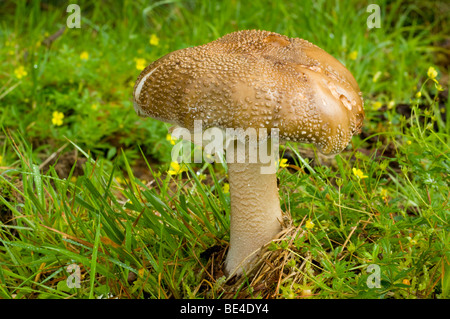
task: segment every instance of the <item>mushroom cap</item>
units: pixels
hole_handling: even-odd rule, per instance
[[[279,139],[314,144],[323,154],[336,154],[345,148],[353,135],[359,133],[364,117],[362,94],[354,77],[340,62],[323,50],[308,41],[297,38],[291,38],[272,32],[256,30],[244,30],[229,34],[204,45],[182,49],[170,53],[157,60],[143,70],[136,82],[134,89],[134,103],[136,112],[141,116],[147,116],[183,127],[194,131],[194,120],[201,120],[202,128],[217,127],[224,129],[229,128],[255,129],[266,128],[270,134],[271,128],[279,128]]]

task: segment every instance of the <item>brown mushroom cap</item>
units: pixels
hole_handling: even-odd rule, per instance
[[[307,41],[299,38],[291,38],[268,31],[246,30],[232,33],[207,44],[175,51],[164,56],[144,69],[137,80],[134,90],[135,109],[138,114],[178,125],[193,130],[195,120],[201,120],[203,128],[218,127],[223,129],[230,128],[266,128],[269,133],[271,128],[278,128],[280,139],[306,143],[314,143],[323,154],[337,153],[344,149],[354,133],[359,133],[364,118],[363,103],[358,85],[352,75],[340,62],[323,50]]]

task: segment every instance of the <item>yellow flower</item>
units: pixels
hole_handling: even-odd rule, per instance
[[[229,187],[230,189],[229,184],[230,183],[224,183],[223,189],[223,193],[229,193]]]
[[[427,72],[427,75],[429,78],[434,80],[438,74],[434,67],[430,66]]]
[[[159,45],[159,38],[154,34],[152,34],[149,41],[150,45],[157,46]]]
[[[3,161],[3,157],[1,154],[0,156],[0,164],[1,166]]]
[[[313,223],[311,219],[308,219],[305,224],[305,227],[310,230],[314,228],[315,224]]]
[[[387,107],[388,109],[392,109],[395,105],[395,101],[393,100],[392,100],[388,102]]]
[[[384,201],[386,200],[388,195],[388,191],[386,189],[382,188],[381,190],[381,194],[382,198]]]
[[[287,160],[288,159],[284,158],[280,160],[279,166],[282,168],[284,168],[289,166],[289,164],[287,164]]]
[[[14,70],[14,72],[15,76],[19,79],[20,79],[26,76],[27,74],[26,70],[25,70],[24,66],[20,66],[18,67]]]
[[[353,168],[352,170],[354,175],[359,179],[369,178],[368,177],[367,175],[363,175],[365,174],[359,169]]]
[[[352,51],[349,55],[348,57],[352,60],[356,60],[358,56],[358,51]]]
[[[93,104],[92,103],[91,108],[93,111],[97,110],[98,106],[97,104]]]
[[[421,91],[419,91],[415,94],[416,98],[420,98],[422,95]]]
[[[378,101],[377,101],[373,103],[373,110],[377,110],[381,108],[382,107],[382,103]]]
[[[140,71],[144,69],[145,68],[147,63],[145,59],[141,58],[135,58],[134,60],[136,64],[136,69]]]
[[[373,77],[372,81],[375,83],[376,83],[382,74],[382,73],[383,72],[379,71],[378,72],[377,71]]]
[[[170,168],[168,171],[169,174],[172,175],[177,175],[182,173],[183,172],[187,171],[187,168],[182,164],[181,166],[178,162],[174,161],[175,162],[171,162],[170,167]]]
[[[61,126],[63,123],[64,114],[60,112],[56,111],[55,110],[52,114],[52,123],[56,126]]]
[[[176,139],[174,138],[169,134],[166,135],[166,139],[168,142],[169,140],[171,144],[174,145],[176,144]]]
[[[80,55],[80,59],[83,60],[88,60],[89,58],[89,53],[87,51],[83,51]]]

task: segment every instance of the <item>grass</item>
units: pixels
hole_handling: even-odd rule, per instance
[[[355,2],[345,6],[339,1],[290,2],[274,1],[124,1],[80,2],[82,29],[66,29],[58,36],[54,34],[66,25],[68,3],[36,1],[1,2],[0,7],[0,230],[0,298],[446,298],[450,297],[449,175],[450,167],[450,104],[448,98],[448,4],[443,2],[399,1],[380,1],[381,28],[367,29],[367,3]],[[219,164],[192,164],[176,175],[168,174],[171,147],[165,123],[136,117],[131,100],[132,85],[140,72],[137,68],[173,50],[205,43],[234,30],[252,28],[269,30],[309,40],[336,56],[355,75],[365,98],[366,119],[362,132],[343,153],[332,158],[323,157],[307,145],[288,143],[280,149],[289,162],[278,171],[282,209],[293,218],[284,235],[270,245],[257,274],[239,281],[225,282],[221,268],[228,244],[229,208],[226,168]],[[80,276],[79,289],[69,284],[76,273],[67,266],[74,265]],[[381,276],[379,285],[369,288],[375,266]],[[438,71],[434,80],[427,75],[430,65]],[[54,114],[63,114],[59,124]]]

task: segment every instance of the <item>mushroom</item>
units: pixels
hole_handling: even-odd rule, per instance
[[[244,30],[229,34],[207,44],[174,51],[157,60],[143,70],[136,82],[134,89],[134,106],[137,114],[177,125],[193,132],[195,121],[201,121],[203,128],[218,128],[222,130],[234,128],[259,130],[263,128],[278,135],[268,133],[265,142],[275,139],[314,144],[324,154],[337,154],[345,148],[353,135],[359,133],[364,117],[363,102],[357,82],[349,71],[337,60],[322,49],[303,39],[289,37],[272,32],[256,30]],[[255,141],[254,135],[228,143],[227,152],[231,150],[247,160],[243,163],[227,158],[231,205],[230,214],[230,244],[225,263],[225,274],[240,274],[250,269],[262,247],[275,238],[281,229],[282,212],[280,205],[275,171],[263,172],[267,164],[259,159],[250,161],[252,151],[259,149],[264,139]],[[269,155],[276,159],[278,149],[268,149]]]

